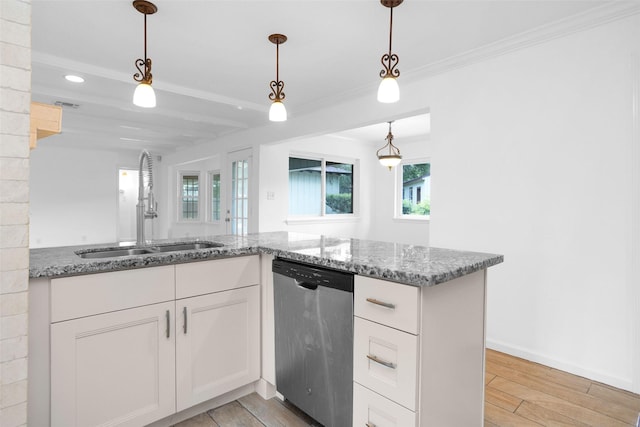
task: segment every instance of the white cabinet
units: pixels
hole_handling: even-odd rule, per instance
[[[177,373],[177,411],[182,410],[259,379],[260,375],[260,338],[259,334],[260,292],[258,285],[244,288],[184,299],[176,301],[179,329],[177,333],[176,359]]]
[[[174,413],[175,409],[175,333],[173,329],[174,302],[168,302],[55,323],[51,327],[51,425],[62,427],[103,426],[141,426]]]
[[[484,385],[485,271],[480,271],[436,286],[416,287],[359,276],[355,277],[354,296],[354,405],[353,426],[384,426],[423,427],[451,425],[481,427],[483,423]]]
[[[260,378],[260,263],[257,255],[141,269],[51,279],[48,293],[40,296],[51,301],[48,318],[50,343],[50,425],[58,427],[111,426],[140,426],[148,424],[256,381]],[[31,409],[35,412],[49,411],[43,407]],[[35,350],[49,352],[44,346]],[[42,402],[43,393],[36,399]]]

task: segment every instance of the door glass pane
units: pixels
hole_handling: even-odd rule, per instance
[[[351,164],[332,162],[326,162],[326,202],[326,207],[325,214],[348,214],[353,213],[353,165]]]
[[[248,214],[248,197],[249,193],[248,184],[248,160],[240,160],[232,162],[232,198],[231,205],[232,209],[231,216],[231,233],[240,235],[247,234]]]
[[[210,217],[210,221],[219,221],[221,213],[220,211],[221,207],[220,192],[220,173],[210,173],[211,195],[211,207],[210,205],[211,212]]]

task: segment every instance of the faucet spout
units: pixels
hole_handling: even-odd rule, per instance
[[[157,203],[154,198],[153,191],[153,167],[151,154],[147,150],[143,150],[140,155],[139,160],[139,175],[138,198],[138,203],[136,206],[136,223],[137,233],[136,246],[146,246],[145,231],[145,219],[152,219],[157,217]],[[144,173],[145,159],[146,161],[146,168],[148,172],[148,186],[149,190],[146,199],[149,205],[147,209],[145,206],[144,187],[144,180],[143,171]]]

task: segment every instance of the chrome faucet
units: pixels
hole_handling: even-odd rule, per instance
[[[136,219],[137,235],[136,246],[146,246],[145,233],[145,219],[152,219],[157,217],[157,202],[155,202],[153,194],[153,184],[152,157],[148,150],[143,150],[140,155],[139,160],[139,176],[138,199],[138,203],[136,206]],[[143,163],[145,159],[149,178],[148,186],[149,188],[147,199],[149,206],[145,211],[144,194]]]

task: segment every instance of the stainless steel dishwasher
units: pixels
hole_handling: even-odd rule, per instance
[[[326,427],[343,427],[352,425],[353,384],[353,274],[345,272],[320,268],[310,265],[275,259],[272,265],[274,276],[275,350],[276,378],[276,389],[289,401]]]

